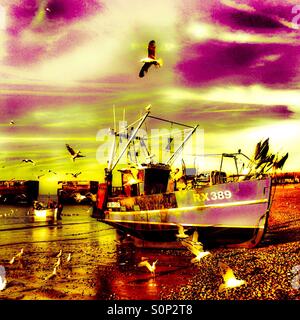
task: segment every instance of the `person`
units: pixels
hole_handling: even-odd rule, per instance
[[[60,220],[62,219],[61,214],[62,216],[63,206],[61,202],[60,201],[57,205],[57,219]]]

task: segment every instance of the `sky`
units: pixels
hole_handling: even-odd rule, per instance
[[[298,19],[300,24],[300,2],[295,1],[223,0],[202,1],[196,0],[85,0],[0,0],[0,180],[11,179],[36,179],[40,174],[40,186],[43,192],[54,191],[59,180],[72,179],[67,173],[81,172],[80,180],[102,180],[104,168],[108,159],[108,153],[98,154],[104,144],[111,145],[107,131],[114,126],[113,110],[115,110],[116,125],[125,118],[129,124],[144,113],[145,107],[151,104],[151,115],[185,123],[191,126],[199,125],[205,153],[235,152],[239,149],[250,157],[258,141],[269,138],[272,151],[281,155],[289,151],[289,157],[285,165],[285,171],[300,171],[300,149],[296,146],[300,132],[300,55]],[[150,40],[156,40],[156,56],[164,61],[161,68],[151,67],[143,79],[138,76],[142,64],[140,60],[147,56],[147,47]],[[142,128],[146,130],[161,128],[167,130],[173,129],[169,124],[150,121]],[[72,161],[65,146],[67,143],[86,156]],[[20,162],[31,158],[36,164]]]

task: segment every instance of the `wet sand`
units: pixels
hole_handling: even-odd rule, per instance
[[[64,211],[62,223],[53,227],[46,226],[33,228],[28,238],[28,231],[0,231],[0,264],[6,268],[7,288],[0,292],[0,299],[19,300],[127,300],[252,300],[300,300],[299,273],[293,273],[293,268],[300,264],[300,185],[292,185],[283,187],[277,187],[272,205],[267,233],[262,243],[256,249],[231,249],[217,248],[210,250],[211,254],[205,257],[197,264],[190,263],[193,255],[185,250],[145,249],[134,247],[129,236],[121,241],[115,229],[92,218],[88,213],[79,214],[75,220],[68,216],[68,211]],[[232,268],[236,277],[245,280],[246,284],[240,287],[218,292],[223,279],[217,264],[222,261]],[[158,259],[155,277],[144,267],[139,267],[138,263],[145,257],[151,262]],[[52,272],[60,250],[62,249],[61,264],[57,269],[57,275],[51,279],[45,280]],[[9,261],[20,249],[24,248],[23,261],[18,260],[11,265]],[[71,252],[71,260],[67,263],[67,256]],[[5,238],[9,232],[15,235]]]

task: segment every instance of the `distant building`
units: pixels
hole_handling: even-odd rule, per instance
[[[31,205],[34,200],[37,200],[39,193],[39,181],[27,180],[4,180],[0,182],[0,204],[18,204]]]
[[[300,181],[300,172],[284,172],[282,173],[278,173],[273,175],[272,178],[272,182],[277,185],[280,184],[290,184],[299,183]]]

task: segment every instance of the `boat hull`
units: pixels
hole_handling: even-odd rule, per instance
[[[33,213],[34,221],[52,221],[57,219],[57,208],[53,209],[40,209],[42,210],[33,209]]]
[[[178,191],[171,193],[133,197],[109,199],[110,203],[120,203],[120,208],[108,208],[102,217],[103,221],[140,239],[157,242],[177,241],[178,225],[182,225],[190,235],[197,229],[200,241],[207,244],[240,247],[254,247],[258,245],[262,238],[266,229],[270,205],[271,187],[271,179],[267,178],[263,180],[253,180],[227,183],[190,190]]]

